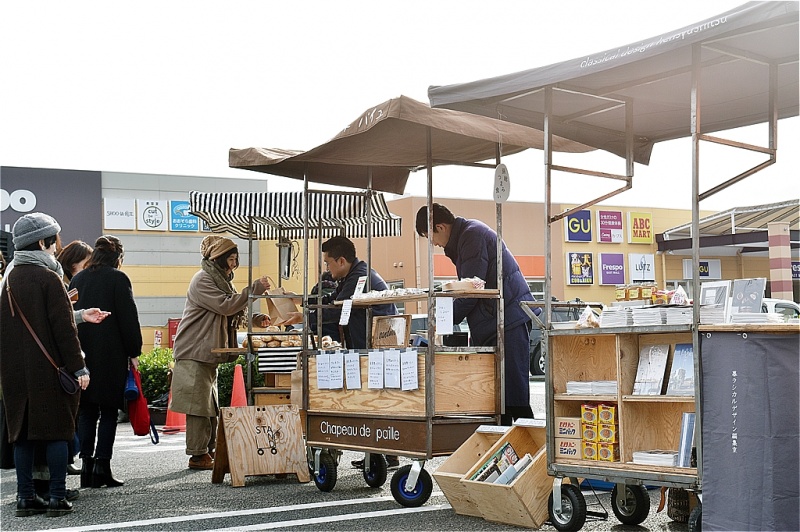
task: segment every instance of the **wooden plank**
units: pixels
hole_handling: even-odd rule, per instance
[[[323,413],[309,412],[308,445],[324,447],[331,446],[339,448],[368,450],[385,454],[396,454],[405,455],[407,450],[417,456],[427,454],[426,441],[427,423],[423,421],[411,421],[386,418],[364,417],[346,417]]]
[[[436,354],[434,381],[436,415],[472,413],[495,414],[495,355],[481,354]]]

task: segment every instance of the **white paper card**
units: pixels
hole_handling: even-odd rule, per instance
[[[368,389],[382,389],[384,384],[384,357],[382,351],[371,351],[368,356]]]
[[[419,388],[418,373],[417,350],[411,349],[410,350],[406,350],[401,353],[401,390],[406,391],[415,390]]]
[[[384,352],[384,388],[401,389],[401,380],[400,353],[399,349],[389,349]]]
[[[354,294],[359,294],[363,293],[364,288],[366,284],[367,278],[367,276],[362,276],[358,278],[357,284],[354,291]]]
[[[348,390],[361,389],[361,379],[360,356],[357,351],[350,351],[344,355],[345,363],[346,385]]]
[[[349,322],[353,301],[351,300],[345,300],[343,304],[340,316],[339,325],[347,325]]]
[[[338,390],[343,389],[343,385],[344,375],[343,371],[344,359],[344,353],[341,351],[337,351],[330,354],[329,363],[329,389],[334,389]]]
[[[448,335],[453,333],[453,298],[447,297],[438,297],[436,300],[436,333],[442,335]]]
[[[317,388],[321,390],[324,389],[329,389],[330,375],[330,355],[327,353],[319,352],[316,357],[317,369]]]

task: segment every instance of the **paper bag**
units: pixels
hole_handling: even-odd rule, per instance
[[[270,297],[266,299],[267,303],[267,314],[270,316],[272,325],[280,325],[285,322],[290,318],[292,313],[298,313],[298,308],[293,299],[289,297]],[[268,277],[270,285],[275,287],[266,291],[267,295],[283,296],[292,295],[296,295],[292,292],[288,292],[281,287],[275,286],[274,280]]]

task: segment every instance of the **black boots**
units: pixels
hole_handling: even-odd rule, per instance
[[[36,495],[31,499],[22,499],[18,498],[17,502],[16,517],[23,517],[30,516],[47,512],[49,507],[48,503],[38,495]]]
[[[94,467],[92,471],[91,484],[91,488],[99,488],[104,486],[111,487],[117,487],[121,486],[125,483],[114,478],[111,470],[110,459],[94,458]],[[83,473],[82,475],[82,483],[83,481]]]
[[[65,515],[69,513],[73,512],[73,506],[68,500],[64,499],[54,499],[50,498],[49,505],[46,514],[47,517],[57,517]]]
[[[80,474],[80,488],[87,488],[92,487],[92,474],[94,466],[94,459],[90,457],[81,457],[82,461],[82,466]]]

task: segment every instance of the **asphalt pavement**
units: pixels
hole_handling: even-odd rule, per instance
[[[57,518],[49,518],[42,515],[21,518],[15,517],[16,478],[14,470],[0,470],[0,530],[130,530],[134,531],[257,530],[286,529],[338,531],[351,530],[379,531],[400,530],[510,530],[518,527],[490,522],[480,518],[455,514],[435,482],[432,497],[420,508],[404,508],[395,501],[390,492],[391,469],[387,482],[380,488],[367,487],[361,471],[351,468],[350,461],[361,457],[360,453],[346,451],[339,462],[337,486],[330,492],[321,492],[313,482],[299,483],[294,475],[281,479],[271,476],[249,476],[244,487],[232,487],[228,474],[222,484],[211,484],[211,471],[192,471],[187,468],[188,457],[184,454],[185,433],[162,435],[159,445],[151,444],[149,438],[134,436],[129,424],[119,424],[112,467],[116,476],[126,482],[118,488],[82,489],[73,514]],[[588,520],[583,530],[645,531],[650,530],[687,530],[687,525],[670,521],[665,512],[656,513],[659,491],[650,491],[651,511],[647,520],[639,526],[624,526],[613,516],[608,492],[584,492],[589,510],[609,514],[608,519]],[[427,461],[425,469],[432,473],[447,457]],[[68,476],[68,488],[78,488],[79,476]],[[532,385],[532,395],[543,393],[543,384]],[[540,530],[556,530],[545,523]],[[408,464],[409,460],[401,457],[401,465]]]

